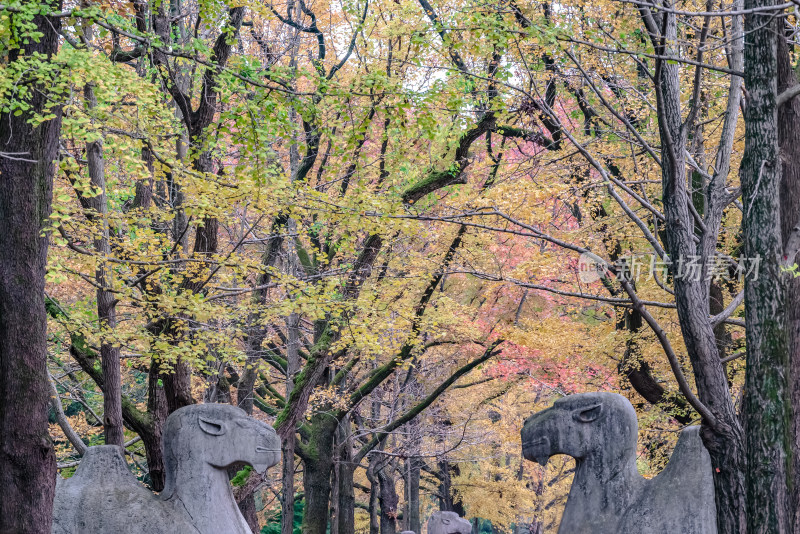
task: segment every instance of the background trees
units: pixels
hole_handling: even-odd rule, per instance
[[[786,270],[794,264],[791,193],[795,190],[792,158],[795,16],[785,6],[732,4],[464,2],[393,1],[238,3],[139,0],[45,8],[60,34],[48,84],[36,92],[64,114],[57,147],[36,161],[57,161],[53,212],[43,230],[52,240],[47,272],[48,368],[65,413],[51,428],[63,475],[71,474],[84,442],[122,445],[145,484],[162,489],[161,427],[168,413],[193,402],[230,402],[276,425],[285,442],[283,473],[266,481],[245,470],[230,473],[242,509],[255,529],[282,509],[284,533],[292,532],[294,511],[301,508],[304,533],[413,530],[434,506],[475,517],[475,527],[540,532],[555,525],[570,466],[525,467],[515,448],[518,421],[557,395],[591,389],[626,390],[642,414],[642,470],[654,474],[667,456],[673,429],[699,421],[715,466],[721,532],[745,532],[747,521],[785,530],[791,498],[761,519],[762,481],[791,477],[783,458],[789,446],[791,341],[780,301],[795,298]],[[4,103],[26,102],[15,89],[28,79],[15,67],[13,21],[24,9],[5,4]],[[607,261],[607,277],[582,279],[578,256],[589,252]],[[50,388],[40,368],[38,398],[40,416]],[[764,459],[763,469],[745,469],[746,453]],[[41,227],[26,223],[24,236],[37,240]],[[742,413],[749,431],[766,441],[745,441]]]

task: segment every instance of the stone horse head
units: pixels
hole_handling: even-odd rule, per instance
[[[240,534],[252,534],[234,499],[229,482],[228,468],[244,462],[262,473],[280,460],[280,440],[271,426],[247,416],[240,408],[221,404],[202,404],[181,408],[168,417],[163,430],[163,442],[166,482],[164,491],[156,496],[138,482],[128,469],[120,447],[107,445],[89,448],[72,478],[58,481],[54,506],[53,534]]]
[[[430,517],[427,523],[427,534],[471,534],[472,530],[472,526],[470,522],[462,518],[454,512],[448,511],[436,511]]]
[[[163,494],[166,499],[174,492],[184,466],[204,464],[215,470],[224,470],[238,463],[251,465],[259,474],[280,461],[280,440],[272,427],[246,415],[244,411],[234,406],[223,404],[200,404],[182,408],[169,416],[165,424],[163,443],[166,481]],[[196,465],[198,470],[205,471],[201,465]]]
[[[544,466],[552,455],[561,454],[572,456],[576,461],[575,474],[558,534],[616,534],[620,533],[655,534],[678,532],[685,534],[716,534],[716,512],[710,456],[700,440],[698,426],[683,429],[667,466],[654,478],[646,479],[638,473],[636,456],[638,429],[636,413],[628,400],[618,394],[600,392],[573,395],[557,400],[552,407],[531,416],[525,421],[521,434],[523,456]]]
[[[550,457],[557,454],[565,454],[579,460],[583,460],[598,456],[620,461],[636,452],[638,425],[636,413],[629,401],[618,394],[598,392],[566,396],[556,401],[552,407],[532,415],[525,421],[522,431],[523,456],[544,466]]]

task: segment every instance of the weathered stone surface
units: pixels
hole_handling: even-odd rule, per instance
[[[589,393],[568,396],[556,401],[553,407],[533,415],[526,420],[522,432],[523,457],[544,465],[554,454],[566,454],[576,459],[576,471],[558,534],[617,534],[621,533],[658,534],[677,532],[684,534],[717,534],[714,491],[710,458],[700,439],[698,427],[689,427],[683,430],[668,465],[659,475],[649,480],[643,478],[636,468],[636,452],[638,429],[636,413],[629,401],[620,395],[609,393]]]
[[[247,416],[243,410],[233,406],[218,404],[186,406],[170,415],[165,423],[163,444],[166,472],[166,487],[160,495],[153,494],[138,482],[128,469],[120,448],[115,446],[89,447],[73,477],[58,481],[54,506],[53,534],[253,534],[239,511],[230,488],[227,468],[238,462],[249,464],[260,474],[280,460],[280,441],[272,427]]]
[[[453,512],[447,511],[436,511],[429,518],[427,524],[427,534],[471,534],[472,530],[472,526],[470,522],[462,518]]]

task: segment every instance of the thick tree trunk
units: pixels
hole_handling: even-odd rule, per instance
[[[439,469],[440,489],[439,493],[440,503],[440,510],[445,511],[451,511],[457,513],[460,517],[465,517],[465,510],[462,502],[456,497],[452,483],[452,475],[458,475],[459,470],[457,465],[452,465],[446,458],[442,458],[437,462]]]
[[[328,526],[329,508],[329,503],[331,492],[331,475],[333,467],[333,440],[337,422],[331,419],[329,415],[323,413],[315,415],[310,423],[312,436],[308,448],[313,454],[304,459],[304,477],[303,482],[305,497],[305,506],[302,530],[304,534],[325,534]]]
[[[782,168],[782,174],[780,194],[782,239],[785,246],[792,229],[800,219],[800,98],[796,97],[778,109],[778,138],[780,149]],[[790,385],[793,413],[793,477],[794,481],[792,502],[794,519],[794,532],[800,533],[800,453],[800,374],[800,278],[791,277],[787,282],[786,301],[786,315],[787,337],[790,365]],[[777,35],[778,94],[799,83],[793,70],[786,36],[779,31]]]
[[[44,113],[48,101],[45,87],[28,87],[29,95],[25,100],[30,107],[19,115],[10,112],[0,115],[0,146],[7,155],[0,155],[0,486],[3,492],[0,502],[0,534],[48,534],[51,528],[56,466],[54,451],[48,432],[48,411],[50,403],[50,385],[47,373],[47,331],[44,292],[48,237],[42,233],[51,211],[54,165],[57,156],[61,122],[61,109],[57,106],[48,110],[56,116],[34,127],[29,122],[34,114]],[[25,59],[36,53],[48,58],[58,51],[60,18],[46,18],[38,14],[32,21],[41,36],[38,41],[31,40],[25,44],[24,54],[18,49],[10,49],[6,65]],[[12,14],[8,19],[16,31],[23,31]],[[60,10],[61,2],[54,2],[47,9]]]
[[[281,516],[281,534],[293,534],[294,530],[294,517],[295,485],[295,459],[294,450],[296,442],[296,435],[291,435],[282,441],[282,473],[281,477],[282,487]]]
[[[781,163],[778,144],[776,35],[781,18],[774,18],[774,13],[762,12],[745,16],[745,85],[749,93],[745,112],[745,151],[740,170],[744,211],[743,220],[744,258],[752,264],[757,259],[760,271],[745,277],[745,294],[747,362],[743,413],[744,419],[748,465],[746,471],[748,532],[753,533],[785,533],[791,529],[790,506],[789,502],[791,443],[791,407],[788,383],[789,365],[785,317],[785,275],[780,271],[783,252],[780,222],[780,199]],[[749,9],[775,5],[770,0],[747,0],[744,8]]]

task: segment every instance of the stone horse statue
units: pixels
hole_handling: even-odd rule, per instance
[[[429,518],[427,524],[427,534],[472,534],[472,526],[470,522],[462,518],[454,512],[448,511],[435,511]]]
[[[588,393],[567,396],[556,401],[552,407],[533,415],[526,420],[521,433],[523,456],[544,466],[550,457],[556,454],[566,454],[576,459],[575,475],[562,518],[558,534],[618,534],[622,533],[657,534],[672,532],[684,534],[717,534],[715,498],[710,457],[699,436],[699,426],[688,427],[682,431],[668,465],[653,479],[647,480],[640,475],[636,466],[638,425],[636,413],[629,401],[620,395],[611,393]]]
[[[227,468],[239,462],[249,464],[260,474],[280,460],[280,439],[269,425],[247,416],[244,411],[234,406],[219,404],[202,404],[181,408],[168,417],[163,430],[163,448],[165,463],[165,489],[157,496],[140,484],[128,469],[120,448],[116,446],[98,446],[89,448],[72,478],[57,481],[52,534],[252,534],[234,499],[230,486]]]

